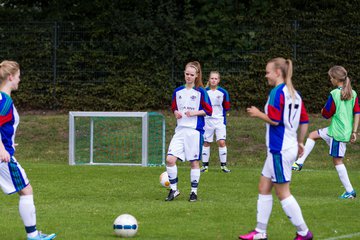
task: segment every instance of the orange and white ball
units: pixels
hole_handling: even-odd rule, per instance
[[[164,172],[160,175],[159,181],[160,179],[160,184],[165,187],[168,188],[170,185],[169,178],[167,173],[166,171]]]

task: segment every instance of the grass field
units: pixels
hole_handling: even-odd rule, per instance
[[[201,175],[199,190],[199,200],[193,204],[188,202],[190,187],[189,167],[187,163],[179,163],[179,187],[181,194],[174,202],[164,202],[168,191],[159,184],[158,179],[165,167],[148,167],[68,166],[68,115],[22,115],[16,142],[19,144],[16,157],[25,169],[35,191],[35,202],[37,209],[38,228],[46,232],[56,232],[59,239],[116,239],[112,229],[113,220],[122,213],[129,213],[135,216],[139,223],[139,230],[136,239],[237,239],[238,235],[254,228],[256,221],[256,205],[258,180],[265,155],[264,136],[264,124],[260,121],[248,118],[240,113],[234,113],[229,117],[228,132],[229,164],[232,171],[229,175],[220,172],[216,156],[218,151],[213,146],[209,172]],[[304,170],[293,174],[292,192],[301,206],[305,220],[317,239],[360,239],[360,205],[359,200],[343,200],[337,199],[343,190],[323,142],[318,142],[313,152],[305,164]],[[18,195],[7,196],[0,194],[0,239],[25,239],[24,228],[18,213]],[[282,211],[279,201],[275,199],[268,230],[269,239],[294,239],[295,229]],[[360,142],[348,146],[348,153],[345,160],[353,186],[360,191]],[[327,126],[328,122],[312,115],[310,130]],[[171,138],[174,128],[175,120],[167,114],[167,142]]]

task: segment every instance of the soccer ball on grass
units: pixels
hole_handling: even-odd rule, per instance
[[[136,218],[129,214],[122,214],[115,219],[113,226],[114,231],[116,235],[121,237],[126,238],[135,236],[138,230],[138,224]]]

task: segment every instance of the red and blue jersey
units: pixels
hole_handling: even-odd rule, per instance
[[[218,86],[215,90],[213,90],[209,87],[206,88],[208,95],[209,95],[213,110],[213,112],[211,116],[207,116],[205,117],[211,119],[209,118],[223,119],[223,122],[226,126],[226,112],[231,109],[230,108],[230,100],[229,93],[223,88]]]
[[[203,110],[207,115],[211,116],[212,112],[212,108],[210,99],[205,89],[200,87],[199,88],[195,88],[187,89],[184,85],[177,88],[174,92],[172,98],[172,103],[171,107],[173,112],[176,110],[182,114],[182,118],[177,119],[177,129],[184,127],[191,128],[200,131],[203,135],[204,131],[204,116],[196,116],[188,117],[184,114],[188,111],[198,111]]]
[[[280,84],[272,89],[268,98],[268,100],[265,106],[265,112],[270,119],[275,122],[278,122],[279,124],[275,126],[275,125],[266,124],[267,129],[266,138],[266,143],[268,148],[271,153],[279,153],[283,150],[285,150],[298,145],[297,138],[297,131],[299,124],[304,124],[309,122],[308,114],[301,98],[299,94],[296,91],[294,98],[292,98],[290,92],[285,84]]]
[[[14,142],[15,138],[16,129],[19,123],[19,116],[16,109],[10,96],[3,92],[0,92],[0,130],[1,140],[6,150],[9,152],[10,156],[13,156],[15,152]]]

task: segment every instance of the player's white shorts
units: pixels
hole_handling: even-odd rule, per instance
[[[288,149],[281,152],[282,153],[277,153],[275,154],[268,151],[266,160],[262,171],[262,175],[272,180],[272,182],[277,183],[284,183],[289,182],[291,181],[292,171],[292,165],[295,161],[297,157],[298,151],[298,146],[294,146],[294,147]]]
[[[345,156],[346,150],[346,142],[340,142],[334,139],[330,136],[328,134],[328,128],[318,129],[317,131],[320,137],[326,142],[329,147],[329,155],[333,157],[342,158]]]
[[[209,142],[213,142],[214,133],[216,136],[216,141],[222,140],[226,140],[226,126],[224,123],[224,119],[209,118],[205,118],[205,122],[204,131],[205,129],[204,137],[204,141]]]
[[[26,174],[24,170],[14,157],[11,157],[11,161],[9,162],[0,162],[0,185],[2,189],[5,194],[12,194],[17,192],[21,190],[26,187],[29,183],[29,181]]]
[[[175,156],[181,160],[184,161],[200,160],[201,159],[203,140],[203,135],[198,131],[194,129],[190,128],[179,128],[175,133],[169,145],[168,154]]]

